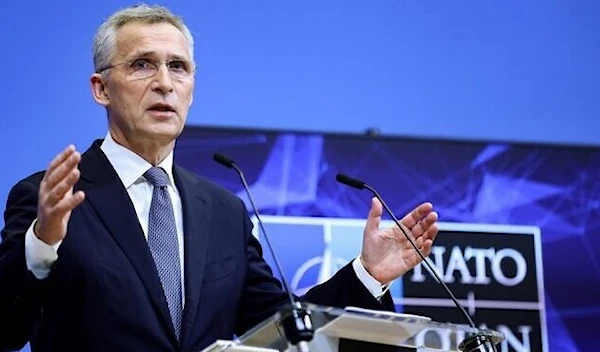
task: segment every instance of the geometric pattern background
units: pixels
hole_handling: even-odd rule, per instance
[[[600,192],[600,149],[573,146],[487,143],[481,142],[398,138],[192,127],[188,125],[177,143],[175,157],[177,163],[228,188],[249,203],[236,175],[212,161],[212,153],[220,152],[234,159],[245,174],[261,214],[297,216],[364,218],[368,211],[370,194],[351,190],[335,181],[335,175],[340,172],[362,179],[377,189],[396,214],[404,214],[422,201],[432,201],[443,222],[455,222],[538,226],[541,230],[546,312],[549,348],[553,352],[597,351],[597,328],[600,324]]]

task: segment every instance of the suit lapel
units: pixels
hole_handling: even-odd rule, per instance
[[[210,228],[211,196],[202,190],[196,178],[188,172],[178,167],[174,167],[174,177],[182,202],[184,224],[185,286],[186,298],[183,317],[182,332],[182,346],[184,346],[196,318],[196,314],[198,309],[200,292],[206,265],[206,254]]]
[[[177,341],[160,281],[155,265],[131,200],[114,169],[100,148],[101,141],[97,141],[83,155],[80,165],[81,177],[81,189],[86,193],[86,199],[96,211],[99,218],[104,224],[116,242],[129,259],[144,285],[164,324],[171,331],[172,339],[176,345]]]

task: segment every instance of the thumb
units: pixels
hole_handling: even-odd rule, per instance
[[[365,231],[368,233],[373,233],[378,231],[380,225],[382,213],[382,205],[380,201],[375,197],[373,197],[371,207],[368,215],[367,222],[365,226]]]

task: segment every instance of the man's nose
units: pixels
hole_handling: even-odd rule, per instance
[[[163,94],[167,94],[173,91],[173,81],[171,77],[170,73],[166,65],[161,65],[157,66],[157,71],[153,78],[153,85],[152,89],[159,92]]]

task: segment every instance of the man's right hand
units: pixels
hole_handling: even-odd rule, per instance
[[[85,197],[84,192],[80,191],[73,193],[73,188],[80,176],[80,172],[77,167],[81,159],[80,153],[76,151],[74,146],[71,145],[54,158],[50,164],[41,182],[39,192],[37,220],[34,229],[35,235],[41,240],[49,245],[53,245],[63,240],[66,235],[68,222],[73,209],[83,202]]]

